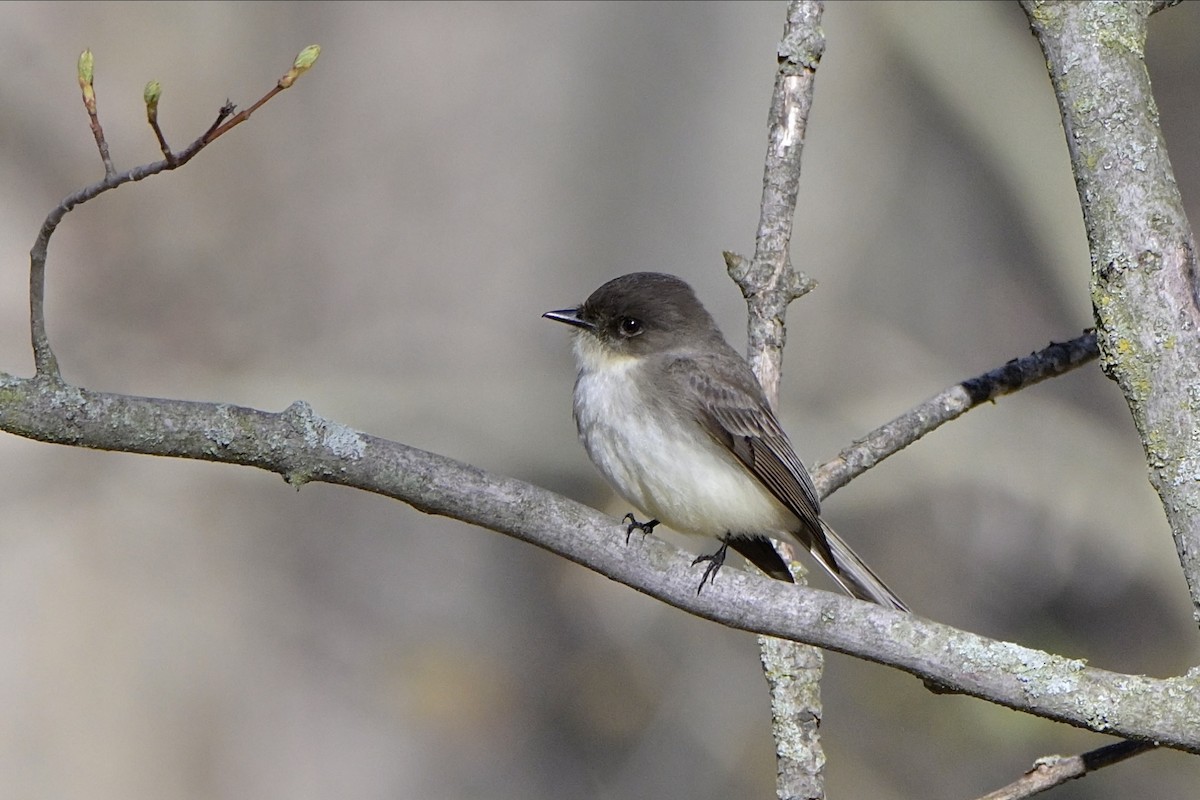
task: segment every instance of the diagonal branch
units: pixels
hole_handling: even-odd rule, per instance
[[[1112,765],[1156,748],[1153,742],[1123,740],[1079,755],[1067,757],[1049,756],[1037,760],[1031,770],[1009,785],[983,796],[978,800],[1023,800],[1104,767]]]
[[[1095,359],[1098,355],[1095,333],[1090,331],[1065,343],[1055,343],[1026,357],[1011,360],[1003,366],[948,388],[902,415],[876,429],[840,452],[836,457],[814,469],[812,476],[821,496],[825,497],[844,486],[860,474],[937,428],[976,407],[1049,378],[1061,375]]]

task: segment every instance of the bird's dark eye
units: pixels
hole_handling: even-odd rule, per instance
[[[622,336],[627,337],[631,337],[636,336],[642,333],[644,328],[643,323],[638,319],[627,317],[622,317],[619,323],[619,329]]]

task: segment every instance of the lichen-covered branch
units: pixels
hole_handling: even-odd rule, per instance
[[[815,287],[815,282],[793,270],[789,251],[799,186],[802,151],[813,94],[816,69],[825,47],[824,33],[820,25],[824,2],[798,2],[790,2],[784,34],[778,49],[779,65],[768,120],[768,141],[755,254],[750,262],[733,253],[725,253],[728,271],[746,297],[749,312],[747,349],[750,363],[771,402],[777,401],[785,333],[785,320],[788,303]]]
[[[723,570],[720,580],[697,596],[690,555],[652,536],[626,544],[624,523],[544,489],[427,452],[362,433],[318,416],[302,402],[276,414],[232,405],[107,394],[0,373],[0,429],[35,440],[90,448],[194,459],[256,467],[280,474],[293,485],[321,481],[365,490],[403,501],[424,512],[483,526],[548,550],[685,611],[730,627],[829,649],[900,669],[939,687],[1079,727],[1200,753],[1200,670],[1168,680],[1113,673],[1074,660],[991,639],[861,601],[736,570]]]
[[[1161,499],[1191,593],[1196,619],[1200,621],[1200,414],[1200,308],[1196,249],[1161,131],[1144,55],[1151,3],[1075,3],[1026,0],[1022,4],[1045,55],[1062,118],[1087,232],[1092,262],[1092,296],[1103,369],[1121,386],[1144,446],[1151,481]]]

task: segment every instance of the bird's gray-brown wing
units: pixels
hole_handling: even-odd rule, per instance
[[[677,396],[690,399],[693,416],[711,436],[729,449],[746,468],[787,508],[800,519],[802,529],[793,532],[809,550],[832,566],[837,564],[819,519],[819,501],[810,477],[768,404],[760,386],[747,365],[738,358],[738,369],[733,369],[729,359],[714,360],[701,357],[673,360],[666,370],[672,379],[682,384]]]
[[[736,370],[728,359],[699,357],[674,359],[666,368],[669,379],[679,382],[677,396],[689,398],[693,416],[712,437],[730,449],[742,464],[786,507],[800,519],[800,530],[791,532],[806,546],[845,590],[856,597],[901,610],[908,608],[827,524],[821,521],[819,501],[811,479],[771,409],[759,384],[747,365],[738,358]],[[730,540],[732,546],[769,574],[775,575],[782,564],[781,559],[771,560],[762,550],[762,542],[741,543]]]

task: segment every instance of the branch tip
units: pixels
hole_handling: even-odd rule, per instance
[[[313,66],[319,57],[321,50],[319,45],[314,44],[306,47],[298,54],[291,69],[279,80],[278,84],[281,89],[289,88],[297,78]]]
[[[789,302],[800,298],[817,288],[820,285],[818,281],[804,273],[793,270],[789,270],[787,277],[788,281],[788,288]]]
[[[77,69],[78,74],[81,85],[85,83],[91,85],[94,75],[94,55],[89,48],[85,48],[81,53],[78,60]]]
[[[89,115],[96,115],[96,100],[94,90],[94,57],[90,49],[85,49],[80,55],[77,66],[77,75],[82,94],[82,98]]]
[[[152,123],[156,120],[158,103],[162,93],[161,85],[158,81],[152,80],[147,83],[144,90],[144,101],[147,111],[148,120]]]

